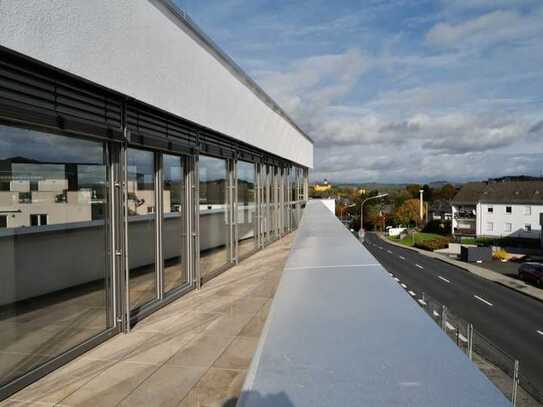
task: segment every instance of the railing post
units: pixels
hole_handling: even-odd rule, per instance
[[[513,406],[516,406],[517,397],[519,380],[519,361],[515,359],[514,365],[514,369],[512,395],[512,402]]]
[[[473,333],[474,327],[473,329],[473,324],[469,323],[468,326],[468,355],[470,360],[472,360],[473,344]]]

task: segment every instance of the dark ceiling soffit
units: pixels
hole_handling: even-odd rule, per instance
[[[180,23],[180,28],[197,41],[224,66],[260,99],[270,108],[282,117],[298,131],[309,141],[314,144],[312,138],[294,122],[286,112],[240,67],[208,36],[204,33],[192,19],[182,10],[170,0],[149,0],[153,3],[158,3],[162,5],[175,17],[176,21]]]

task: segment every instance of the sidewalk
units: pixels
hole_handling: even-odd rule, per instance
[[[444,255],[412,247],[410,247],[397,243],[385,238],[381,233],[376,233],[378,237],[390,244],[406,249],[412,250],[417,252],[420,254],[445,262],[468,271],[480,277],[494,282],[522,293],[540,301],[543,301],[543,290],[526,284],[518,280],[490,270],[468,263],[452,259]]]

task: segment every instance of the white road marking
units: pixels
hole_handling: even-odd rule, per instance
[[[475,298],[484,303],[490,306],[493,306],[493,304],[481,297],[477,295],[474,295]]]
[[[439,313],[434,310],[433,313],[434,316],[437,317],[439,316]]]
[[[392,254],[392,251],[388,250],[386,251],[390,254]]]
[[[415,292],[411,291],[409,291],[409,294],[412,296],[416,296]]]
[[[418,264],[415,264],[415,266],[421,269],[424,269],[424,267]]]
[[[537,330],[537,333],[541,335],[543,335],[543,331],[539,330]]]
[[[407,286],[403,283],[401,283],[401,286],[405,289],[407,289]]]
[[[399,278],[395,277],[394,278],[398,283],[400,281]]]
[[[439,276],[437,277],[447,283],[449,283],[451,282],[447,279],[441,276]]]
[[[405,257],[401,256],[399,256],[400,259],[405,260]]]
[[[460,341],[467,343],[468,341],[468,339],[464,336],[461,334],[459,334],[459,337]]]
[[[420,299],[418,301],[421,305],[426,306],[427,304],[424,300]]]
[[[379,249],[382,250],[383,250],[383,247],[379,246]]]
[[[446,328],[450,330],[456,330],[456,328],[448,322],[446,322]]]

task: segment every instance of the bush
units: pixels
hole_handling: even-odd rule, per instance
[[[417,248],[425,250],[432,251],[447,248],[449,243],[449,239],[442,237],[444,238],[437,238],[429,240],[420,241],[416,242],[414,246]]]
[[[506,250],[499,248],[501,249],[496,250],[493,256],[495,259],[502,260],[507,260],[509,256]]]

